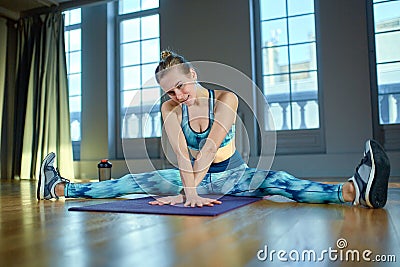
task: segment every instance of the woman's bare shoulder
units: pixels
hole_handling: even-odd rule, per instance
[[[181,113],[181,109],[179,104],[174,101],[170,99],[164,102],[161,107],[161,111],[164,115],[174,113],[177,115],[180,115]]]
[[[170,112],[175,110],[179,105],[180,104],[178,104],[174,101],[170,99],[166,101],[162,104],[161,109],[163,111]]]
[[[215,90],[215,96],[216,100],[224,103],[234,107],[238,105],[238,98],[236,94],[230,91],[220,90]]]

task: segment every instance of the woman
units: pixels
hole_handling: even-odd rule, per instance
[[[138,174],[129,174],[115,180],[81,184],[71,183],[66,179],[62,178],[53,166],[55,154],[51,153],[43,160],[37,194],[38,199],[48,199],[60,197],[110,198],[132,193],[147,193],[167,196],[157,198],[149,204],[159,205],[184,203],[185,206],[195,207],[210,206],[221,203],[219,200],[202,196],[202,194],[227,194],[239,196],[251,196],[262,197],[268,195],[281,195],[299,202],[312,203],[340,203],[351,202],[355,205],[361,205],[372,208],[380,208],[386,205],[388,181],[390,170],[389,158],[379,144],[372,140],[366,142],[364,156],[353,177],[343,184],[333,185],[298,179],[287,173],[280,171],[260,170],[248,167],[235,148],[235,123],[238,101],[236,95],[231,92],[220,90],[210,90],[197,83],[197,74],[192,65],[181,56],[169,51],[163,51],[156,72],[157,81],[170,100],[164,102],[161,108],[165,129],[172,147],[177,157],[179,169],[170,169]]]

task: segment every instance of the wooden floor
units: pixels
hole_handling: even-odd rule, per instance
[[[216,217],[199,217],[131,214],[76,212],[68,212],[69,207],[119,200],[82,200],[36,201],[35,197],[36,187],[33,181],[1,181],[0,189],[0,266],[38,266],[42,267],[49,266],[113,266],[187,266],[191,267],[202,266],[312,266],[318,264],[318,266],[399,266],[400,258],[400,190],[398,184],[393,184],[389,191],[389,199],[386,208],[377,210],[351,207],[347,205],[320,205],[264,200]],[[365,262],[362,257],[362,252],[372,260],[377,256],[394,262]],[[277,252],[270,255],[272,250],[283,250],[281,257],[288,262],[280,261]],[[360,262],[354,262],[357,252],[360,257]],[[317,262],[313,262],[313,255],[311,251],[315,251]],[[300,260],[295,262],[297,255]],[[264,261],[259,260],[257,254]]]

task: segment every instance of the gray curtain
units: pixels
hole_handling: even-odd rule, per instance
[[[7,41],[7,23],[6,19],[0,17],[0,125],[2,125],[3,115],[3,111],[4,93],[5,89],[6,71],[6,63]],[[2,134],[0,129],[0,141],[1,139],[1,134]]]
[[[15,89],[13,110],[14,118],[12,125],[13,129],[12,146],[12,157],[7,159],[7,165],[11,167],[11,178],[32,179],[38,178],[41,162],[48,152],[53,151],[57,153],[57,165],[63,177],[74,179],[73,167],[72,146],[70,134],[70,128],[69,107],[64,40],[64,24],[61,12],[54,12],[49,14],[24,18],[18,22],[17,32],[17,56]]]

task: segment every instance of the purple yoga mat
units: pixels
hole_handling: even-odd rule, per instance
[[[151,197],[147,197],[135,199],[124,200],[92,205],[79,207],[72,207],[67,210],[72,211],[87,211],[106,212],[129,213],[154,214],[175,215],[207,216],[216,216],[226,212],[260,200],[263,198],[228,196],[219,197],[213,196],[208,197],[218,198],[222,203],[222,204],[211,207],[206,206],[193,208],[185,207],[181,204],[173,206],[169,205],[158,206],[147,204],[155,198]]]

